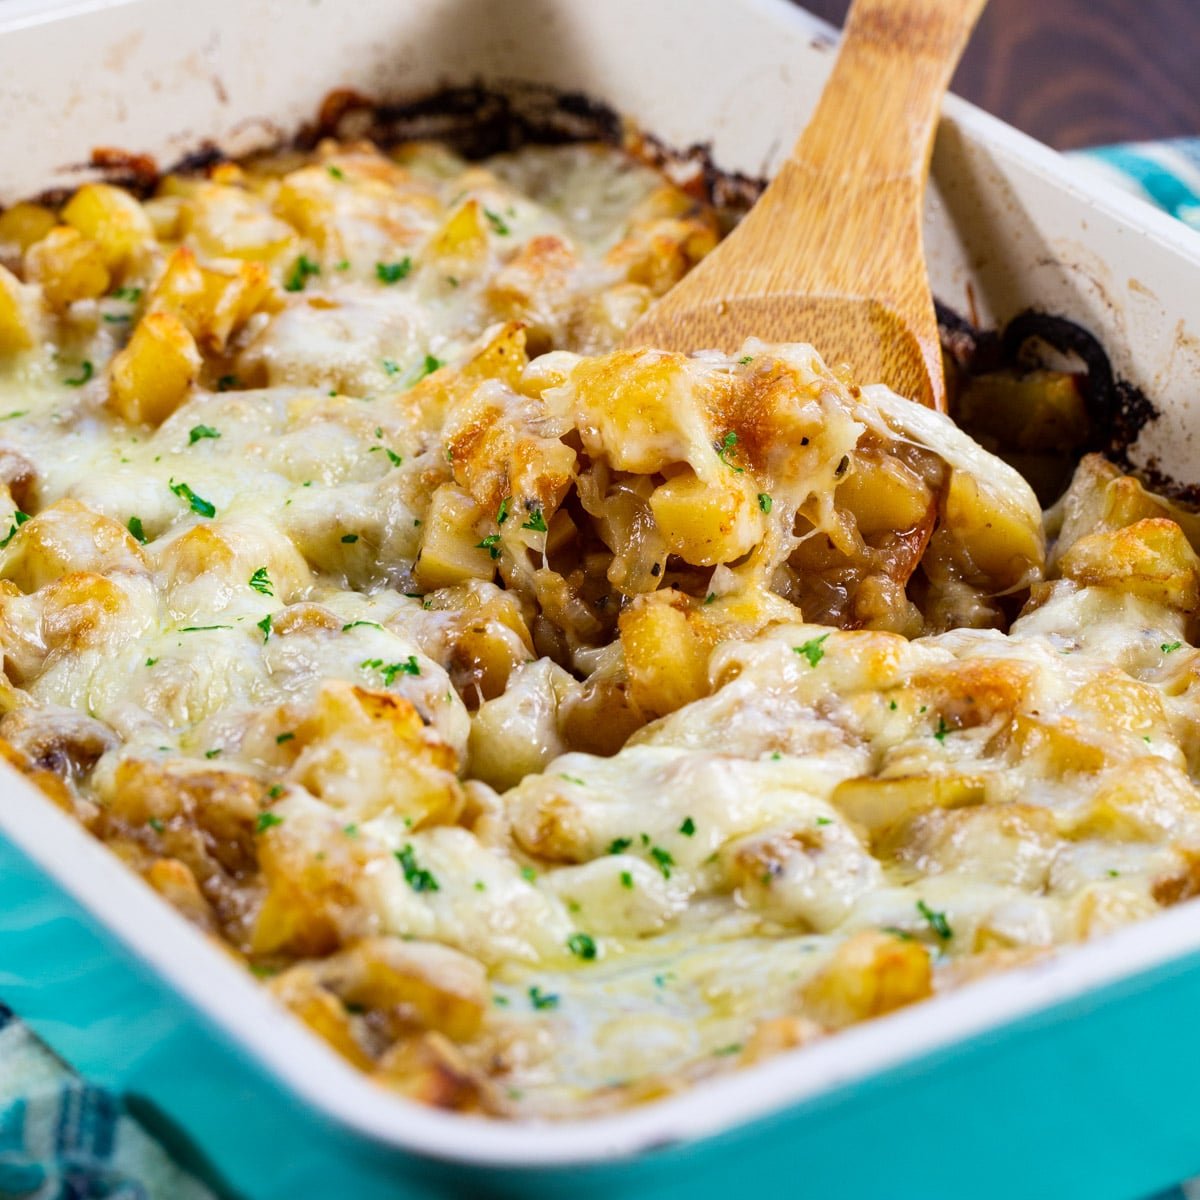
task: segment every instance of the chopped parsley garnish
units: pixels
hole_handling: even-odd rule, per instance
[[[0,415],[0,420],[5,421],[16,419],[26,416],[30,410],[15,410],[1,416]]]
[[[221,748],[213,748],[206,751],[204,755],[205,759],[213,759],[219,756],[222,752]]]
[[[597,952],[594,940],[588,933],[575,932],[567,940],[567,945],[572,954],[584,961],[595,959]]]
[[[953,730],[947,725],[943,716],[939,715],[938,724],[938,728],[933,732],[933,737],[940,742],[944,742],[946,735]]]
[[[544,993],[539,986],[535,985],[528,988],[528,994],[532,1005],[535,1010],[544,1010],[557,1008],[559,1001],[559,995],[551,993]]]
[[[365,620],[356,620],[343,625],[342,630],[344,632],[361,626],[370,627],[382,630],[383,626],[376,622]]]
[[[179,633],[233,629],[233,625],[223,624],[213,624],[215,625],[203,626],[181,627]]]
[[[485,207],[483,210],[485,217],[492,229],[500,236],[507,236],[510,232],[510,228],[500,215],[492,210]]]
[[[657,864],[665,879],[671,878],[671,867],[675,865],[674,859],[670,853],[661,847],[655,846],[650,848],[649,852],[651,857]]]
[[[156,657],[148,657],[145,661],[145,667],[149,668],[156,664],[160,660]]]
[[[511,497],[507,496],[502,499],[497,512],[497,524],[502,525],[506,522],[509,516]]]
[[[606,852],[611,855],[621,854],[632,845],[632,839],[627,837],[622,837],[612,840]]]
[[[220,377],[217,382],[217,388],[218,392],[224,392],[236,387],[238,383],[237,375],[227,374]]]
[[[740,357],[737,361],[739,365],[746,365],[753,361],[753,355],[747,355]]]
[[[426,354],[419,372],[414,380],[414,383],[418,382],[439,369],[446,364],[434,355]]]
[[[392,285],[407,277],[412,269],[412,259],[407,256],[396,262],[390,263],[376,262],[375,267],[375,272],[378,279],[385,285]]]
[[[221,433],[213,427],[204,424],[200,424],[193,427],[189,432],[189,445],[192,445],[201,440],[206,439],[220,439]]]
[[[151,829],[160,834],[164,832],[164,823],[157,817],[148,818],[147,824]]]
[[[417,862],[414,850],[410,842],[400,850],[393,852],[403,871],[405,880],[415,892],[434,892],[440,890],[437,880],[428,870],[421,868]]]
[[[341,536],[341,542],[345,544],[351,544],[356,543],[359,539],[359,534],[347,534]]]
[[[815,823],[819,826],[826,826],[833,823],[831,818],[819,816],[815,818]]]
[[[812,639],[797,647],[793,647],[794,652],[806,658],[811,667],[816,667],[824,656],[823,644],[831,634],[826,634]]]
[[[1170,643],[1162,643],[1160,646],[1160,651],[1164,654],[1169,654],[1181,648],[1183,643],[1180,641],[1175,641]]]
[[[132,303],[136,303],[140,298],[142,294],[142,289],[134,287],[119,287],[110,295],[113,299]]]
[[[907,931],[894,926],[887,926],[882,928],[882,931],[902,940],[907,941],[911,941],[915,940],[912,934]]]
[[[283,786],[277,784],[269,788],[267,794],[269,798],[276,799],[282,795],[284,791]]]
[[[711,604],[717,599],[716,593],[709,592],[702,603],[706,606]]]
[[[327,169],[330,176],[335,179],[340,181],[346,179],[343,170],[335,164],[328,164]]]
[[[350,823],[343,827],[342,831],[346,836],[353,837],[357,836],[358,832],[358,827],[356,823]]]
[[[123,314],[103,313],[103,319],[106,323],[115,324],[121,324],[129,322],[130,318],[128,314]]]
[[[364,660],[360,663],[360,667],[380,671],[383,676],[385,685],[390,687],[393,681],[398,674],[417,676],[421,674],[420,667],[415,655],[410,655],[405,661],[391,664],[384,664],[383,660],[378,658]]]
[[[475,545],[475,548],[486,549],[493,560],[499,559],[501,550],[499,546],[500,538],[499,533],[485,536],[480,542]]]
[[[729,1056],[737,1054],[741,1052],[743,1048],[742,1043],[733,1043],[717,1048],[712,1052],[714,1056]]]
[[[623,887],[627,889],[633,889],[634,885],[634,880],[631,872],[627,871],[622,871],[620,875],[620,880]]]
[[[263,566],[255,570],[248,581],[250,587],[261,594],[273,597],[273,586],[270,580],[267,567]]]
[[[695,824],[693,818],[689,816],[684,819],[679,829],[679,833],[689,837],[693,836],[695,832]]]
[[[212,503],[195,493],[188,484],[183,482],[177,483],[171,478],[168,486],[173,493],[187,502],[192,510],[199,515],[210,518],[216,516],[216,508]]]
[[[559,777],[569,782],[578,786],[587,786],[585,781],[578,777],[560,773]]]
[[[397,362],[389,358],[382,359],[382,367],[390,377],[398,374],[401,368]]]
[[[269,614],[260,621],[256,623],[256,627],[262,631],[264,635],[264,642],[268,641],[271,633],[272,623],[272,616]]]
[[[541,533],[547,532],[547,527],[542,509],[538,507],[532,510],[529,520],[523,523],[521,529]]]
[[[290,731],[278,734],[275,740],[277,744],[283,744],[295,738],[295,733]]]
[[[523,879],[531,883],[535,881],[537,876],[535,869],[531,866],[526,865],[520,869],[520,873]]]
[[[743,473],[743,468],[730,461],[729,456],[736,448],[738,441],[738,436],[736,432],[728,431],[720,442],[715,444],[715,448],[718,458],[728,467],[736,473]]]
[[[758,493],[757,499],[760,510],[765,514],[770,514],[773,506],[773,499],[768,493]]]
[[[945,913],[934,910],[922,899],[916,902],[917,910],[928,923],[937,936],[944,941],[953,938],[953,932],[946,918]]]
[[[129,532],[139,543],[144,544],[147,540],[142,521],[138,516],[134,515],[129,518],[127,526]]]
[[[403,461],[402,457],[389,448],[385,447],[383,448],[389,460],[394,467],[398,467],[402,465]]]
[[[283,818],[271,812],[260,812],[257,817],[255,827],[255,832],[261,834],[273,827],[283,824]]]
[[[320,274],[320,265],[302,254],[297,259],[284,285],[285,289],[289,292],[298,292],[303,291],[309,278]]]
[[[64,380],[65,384],[72,387],[80,387],[87,383],[94,375],[94,368],[91,360],[83,360],[80,366],[80,374],[76,377],[69,377]]]
[[[889,703],[889,711],[896,711],[898,707],[897,701],[893,698]]]

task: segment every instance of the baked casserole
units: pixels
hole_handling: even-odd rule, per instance
[[[513,1117],[575,1117],[639,1103],[1132,921],[1193,895],[1200,877],[1200,676],[1189,638],[1200,603],[1200,521],[1096,455],[1083,458],[1064,496],[1046,514],[1023,476],[944,417],[827,367],[808,346],[747,343],[736,356],[615,350],[634,320],[717,242],[721,224],[704,198],[609,146],[530,147],[470,165],[442,145],[332,142],[163,178],[149,197],[91,182],[59,204],[19,204],[0,214],[0,737],[4,754],[344,1056],[387,1086],[430,1104]],[[989,396],[1026,406],[1020,423],[1042,450],[1084,441],[1085,404],[1068,374],[1037,373],[964,382],[985,425]]]

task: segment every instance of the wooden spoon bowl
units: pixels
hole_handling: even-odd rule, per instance
[[[858,381],[885,383],[897,393],[945,411],[945,386],[936,318],[924,260],[922,225],[923,195],[941,103],[955,67],[986,0],[854,0],[836,62],[812,120],[771,184],[732,234],[640,319],[625,343],[688,351],[713,348],[732,353],[750,336],[773,342],[811,342],[830,365],[848,364]]]

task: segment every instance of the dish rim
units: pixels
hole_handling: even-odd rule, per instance
[[[817,1104],[890,1069],[901,1068],[975,1037],[1200,953],[1200,928],[1189,901],[1088,944],[1060,948],[1051,959],[1011,969],[732,1073],[700,1082],[675,1095],[636,1109],[561,1123],[484,1117],[439,1111],[384,1091],[340,1058],[284,1010],[254,979],[205,938],[110,852],[9,765],[0,763],[0,833],[235,1044],[310,1108],[356,1134],[423,1156],[478,1167],[564,1166],[622,1159],[687,1140],[713,1136],[798,1105]],[[1200,268],[1200,235],[1112,184],[1074,177],[1060,155],[958,97],[948,97],[943,113],[978,143],[1017,161],[1070,196],[1081,207],[1105,211]],[[143,2],[139,0],[9,0],[0,10],[0,37],[36,25]],[[825,34],[830,26],[786,0],[742,0],[754,8],[786,11],[802,28]]]

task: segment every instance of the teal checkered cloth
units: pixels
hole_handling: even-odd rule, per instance
[[[47,1049],[0,1004],[0,1200],[214,1200],[213,1194],[174,1164],[164,1150],[125,1112],[120,1097],[85,1083]],[[1137,144],[1092,149],[1071,156],[1081,173],[1104,177],[1200,229],[1200,138],[1172,142]],[[1154,1200],[1200,1200],[1199,1177]]]

